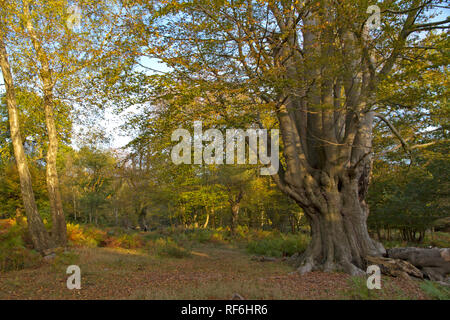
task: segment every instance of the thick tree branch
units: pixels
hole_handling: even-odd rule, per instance
[[[387,75],[392,69],[398,56],[405,46],[407,37],[413,32],[413,27],[418,13],[423,7],[415,5],[416,1],[413,5],[412,9],[410,9],[407,17],[400,33],[397,39],[393,44],[394,47],[389,57],[385,63],[382,69],[378,74],[383,77]]]
[[[379,118],[384,122],[385,122],[392,132],[400,141],[402,145],[402,146],[407,154],[410,154],[411,150],[411,149],[406,141],[401,135],[398,131],[388,119],[381,114],[379,113],[375,113],[374,115]]]

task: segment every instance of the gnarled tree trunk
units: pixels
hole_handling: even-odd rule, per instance
[[[302,273],[318,269],[326,271],[341,270],[353,274],[361,273],[359,269],[364,268],[364,258],[369,255],[378,256],[385,253],[383,246],[372,239],[368,233],[366,222],[368,211],[367,205],[359,198],[358,189],[358,182],[353,178],[345,177],[345,172],[342,177],[335,177],[329,186],[319,186],[316,190],[323,198],[323,204],[318,207],[313,205],[303,208],[311,226],[311,243],[301,258],[299,271]]]
[[[369,237],[366,222],[369,212],[365,199],[367,192],[372,163],[371,151],[372,125],[374,114],[369,112],[362,115],[351,145],[339,142],[327,144],[320,143],[310,148],[308,156],[317,160],[306,161],[292,146],[292,141],[299,138],[298,133],[292,131],[291,119],[287,112],[280,112],[280,124],[285,146],[285,156],[288,160],[286,170],[282,169],[274,179],[283,191],[292,197],[303,209],[310,224],[312,240],[306,251],[298,258],[299,272],[303,273],[315,270],[322,270],[326,271],[341,270],[351,274],[362,274],[366,256],[379,256],[385,253],[383,246]],[[322,132],[331,130],[329,128],[322,128]],[[321,116],[328,117],[323,112]],[[312,136],[310,140],[315,141]]]
[[[306,251],[297,258],[300,273],[316,270],[341,270],[351,274],[363,274],[366,256],[380,256],[386,253],[382,245],[370,238],[366,223],[369,211],[365,201],[372,165],[373,120],[377,114],[371,110],[376,101],[376,88],[380,77],[389,72],[393,65],[393,61],[386,62],[379,73],[374,70],[374,59],[369,49],[365,47],[367,39],[354,31],[351,20],[341,25],[341,17],[337,15],[332,3],[325,0],[322,8],[303,13],[302,40],[298,38],[295,19],[281,14],[276,7],[271,8],[284,39],[273,38],[272,57],[281,83],[286,84],[278,88],[278,96],[274,101],[283,143],[284,163],[280,164],[279,173],[273,176],[280,189],[296,201],[303,210],[310,224],[312,240]],[[390,59],[395,59],[395,51]]]

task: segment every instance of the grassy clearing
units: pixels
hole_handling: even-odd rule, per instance
[[[364,279],[352,278],[345,274],[314,272],[301,276],[295,273],[293,267],[280,260],[273,262],[261,262],[250,260],[253,254],[280,257],[304,250],[309,240],[307,235],[287,235],[265,231],[252,231],[242,228],[233,236],[226,230],[188,230],[166,229],[148,233],[128,232],[113,228],[102,230],[91,226],[71,225],[68,229],[70,246],[65,250],[57,251],[54,259],[44,260],[30,249],[24,224],[13,222],[0,223],[0,260],[1,264],[0,299],[230,299],[235,292],[248,299],[448,299],[448,291],[432,283],[382,277],[382,290],[368,291]],[[82,289],[71,291],[66,288],[66,267],[73,264],[79,265],[82,272]],[[29,260],[27,255],[33,255]]]
[[[100,247],[90,248],[75,248],[69,253],[60,253],[60,258],[44,264],[38,269],[30,269],[6,272],[0,279],[0,299],[179,299],[230,299],[235,292],[247,299],[357,299],[374,298],[399,299],[399,292],[404,292],[404,298],[426,298],[416,282],[408,283],[396,279],[388,280],[394,284],[388,287],[383,279],[383,293],[380,297],[373,295],[365,297],[363,292],[355,292],[351,284],[351,279],[347,274],[314,272],[301,276],[293,272],[293,268],[284,262],[260,262],[252,261],[246,250],[208,244],[199,244],[191,248],[191,258],[177,258],[169,256],[162,256],[145,249],[132,249]],[[82,273],[82,289],[71,291],[66,288],[65,266],[73,263],[79,265]]]

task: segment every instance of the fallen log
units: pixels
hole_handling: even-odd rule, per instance
[[[445,261],[450,262],[450,248],[445,248],[447,249],[441,249],[441,256]]]
[[[264,262],[273,262],[277,261],[277,258],[273,257],[259,256],[255,256],[251,257],[252,262],[253,261]]]
[[[435,248],[422,248],[409,247],[405,248],[395,248],[387,250],[387,257],[394,259],[399,259],[407,261],[411,264],[420,269],[426,278],[436,281],[444,281],[450,273],[450,249],[448,248],[443,249]]]
[[[410,263],[406,261],[400,259],[396,259],[381,257],[377,257],[369,256],[365,258],[368,265],[376,265],[380,267],[381,274],[390,275],[388,276],[407,278],[411,276],[422,279],[423,275],[421,271]]]

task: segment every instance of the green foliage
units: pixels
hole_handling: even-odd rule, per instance
[[[178,244],[173,240],[169,238],[167,239],[160,238],[154,242],[154,246],[156,247],[156,251],[158,255],[167,257],[180,258],[184,258],[189,257],[191,256],[191,252],[187,249],[183,247]]]
[[[400,236],[403,241],[424,241],[424,232],[432,227],[436,219],[447,216],[450,209],[449,194],[450,169],[448,136],[449,138],[448,78],[450,57],[448,53],[449,38],[447,32],[437,33],[432,32],[420,40],[424,46],[433,43],[433,50],[426,50],[416,59],[405,59],[398,64],[395,73],[381,84],[378,91],[380,107],[407,143],[409,152],[405,152],[398,140],[386,126],[376,126],[374,130],[374,151],[375,157],[372,183],[369,191],[368,200],[371,210],[368,221],[370,229],[375,230],[387,229],[400,231]],[[420,234],[415,240],[416,233]]]
[[[38,266],[41,261],[40,255],[36,252],[25,247],[25,243],[23,239],[26,232],[23,226],[15,225],[6,230],[0,229],[0,271],[6,271],[19,270]]]
[[[20,182],[16,165],[11,160],[2,167],[0,163],[0,200],[0,218],[14,218],[18,212],[24,215],[24,210],[20,186]],[[49,203],[47,193],[45,175],[45,168],[30,162],[29,169],[32,179],[33,187],[36,203],[41,214],[41,216],[49,221],[50,215]]]
[[[200,243],[221,243],[225,242],[226,235],[225,235],[223,231],[218,230],[206,229],[195,229],[190,232],[186,233],[188,239],[194,241],[196,241]]]
[[[289,256],[294,254],[303,252],[306,248],[309,242],[309,237],[302,234],[295,235],[291,234],[285,235],[282,234],[278,236],[273,236],[265,239],[257,240],[252,240],[248,243],[247,248],[248,252],[253,254],[278,257]]]
[[[441,160],[440,157],[448,158],[448,156],[434,154],[428,160],[419,158],[413,166],[397,165],[381,162],[376,163],[374,178],[369,193],[369,203],[371,207],[371,213],[368,220],[369,227],[373,230],[389,228],[399,230],[402,240],[411,242],[419,240],[423,242],[425,231],[433,226],[436,220],[448,215],[449,207],[449,196],[447,187],[449,179],[449,162]],[[416,233],[421,234],[420,238],[416,238]]]

